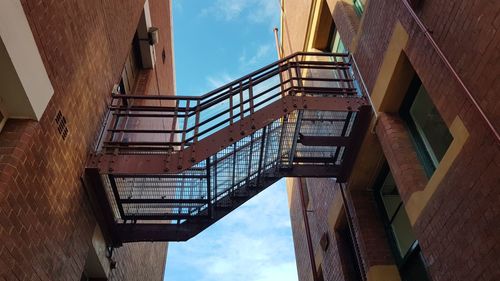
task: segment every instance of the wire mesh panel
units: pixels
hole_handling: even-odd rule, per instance
[[[267,126],[221,150],[208,159],[197,164],[187,171],[177,174],[149,175],[103,175],[107,195],[113,210],[116,221],[161,220],[177,220],[200,216],[207,216],[209,204],[214,204],[228,196],[243,195],[248,185],[257,183],[257,178],[277,174],[280,169],[308,165],[341,165],[343,157],[344,145],[321,145],[309,146],[298,142],[298,138],[305,135],[327,137],[349,137],[356,117],[356,113],[306,110],[302,112],[292,112],[284,118],[272,122]]]

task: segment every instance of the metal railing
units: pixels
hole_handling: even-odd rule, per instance
[[[169,153],[182,150],[196,143],[224,127],[235,123],[285,96],[296,95],[352,96],[357,93],[350,70],[351,64],[348,54],[297,53],[262,68],[252,73],[201,96],[155,96],[113,95],[111,104],[109,108],[110,112],[99,149],[102,153]],[[328,75],[307,76],[306,73],[311,71],[322,72],[335,72],[336,76]]]
[[[356,81],[349,54],[297,53],[243,77],[200,97],[180,96],[144,96],[114,95],[98,148],[92,157],[86,170],[86,182],[92,183],[101,208],[108,211],[106,218],[121,242],[157,240],[167,241],[189,239],[282,177],[335,177],[344,182],[352,166],[371,113],[369,105]]]

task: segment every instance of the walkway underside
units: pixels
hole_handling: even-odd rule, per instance
[[[283,177],[334,177],[341,182],[348,178],[361,141],[370,120],[370,107],[359,90],[347,54],[298,53],[272,64],[200,97],[164,96],[136,96],[114,95],[96,151],[89,161],[84,180],[99,218],[101,227],[112,244],[139,241],[184,241],[196,235],[278,180]]]

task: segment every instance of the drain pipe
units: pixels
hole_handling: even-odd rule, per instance
[[[414,11],[412,7],[407,0],[401,0],[415,22],[420,28],[442,60],[446,66],[451,72],[462,88],[466,93],[472,103],[479,112],[482,118],[486,122],[488,126],[495,136],[498,142],[500,142],[500,135],[495,128],[488,118],[483,110],[475,99],[451,64],[437,44],[425,25]]]
[[[279,60],[280,58],[281,60],[283,56],[281,47],[280,46],[279,40],[278,29],[276,26],[273,31],[274,31],[275,40],[276,48]]]
[[[312,243],[311,235],[308,217],[307,214],[307,207],[305,202],[303,181],[305,181],[305,179],[301,178],[299,180],[300,187],[299,191],[300,195],[301,209],[304,222],[307,244],[311,266],[314,281],[319,281],[318,278],[318,273],[316,269],[316,265]]]

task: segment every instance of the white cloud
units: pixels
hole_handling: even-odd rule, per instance
[[[253,56],[249,57],[248,58],[246,50],[245,48],[239,58],[239,61],[242,68],[251,67],[259,64],[264,60],[271,55],[272,48],[272,44],[265,44],[257,47],[257,50]]]
[[[228,21],[243,17],[255,23],[267,23],[278,22],[279,14],[279,0],[217,0],[209,7],[202,10],[202,15],[209,16],[214,16],[218,19]]]
[[[236,80],[228,74],[227,73],[223,73],[215,76],[208,76],[206,79],[211,89],[215,89],[224,85],[234,80]]]
[[[193,239],[185,243],[169,244],[169,256],[165,280],[180,281],[189,280],[212,281],[232,281],[236,280],[257,281],[290,281],[297,280],[297,274],[292,241],[286,192],[283,180],[260,194]],[[169,276],[169,272],[174,271],[173,266],[181,267],[191,275],[177,279],[173,276]]]

